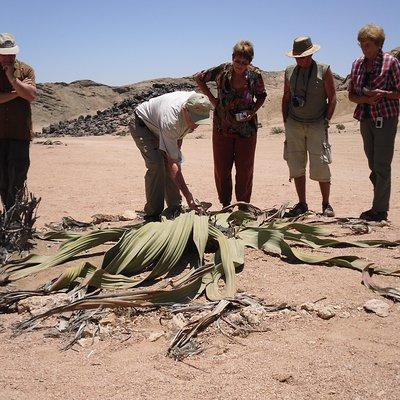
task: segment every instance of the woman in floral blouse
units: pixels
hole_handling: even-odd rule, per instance
[[[223,207],[231,205],[232,193],[232,168],[235,163],[236,174],[235,191],[237,201],[250,202],[252,188],[254,161],[258,126],[256,113],[265,101],[266,93],[260,69],[251,65],[254,54],[253,45],[248,41],[240,41],[233,47],[232,61],[197,73],[194,77],[201,91],[208,97],[215,108],[213,123],[213,139],[214,173],[219,199]],[[213,95],[206,83],[211,81],[215,81],[217,86],[217,98]]]

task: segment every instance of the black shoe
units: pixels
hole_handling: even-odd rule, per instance
[[[163,215],[168,219],[174,219],[179,216],[182,212],[182,206],[180,205],[175,205],[177,206],[172,206],[165,209],[162,214]]]
[[[289,211],[284,214],[284,217],[287,218],[291,218],[299,216],[307,212],[308,211],[308,207],[307,203],[303,203],[299,202]]]
[[[367,221],[376,222],[380,222],[384,220],[387,220],[388,214],[386,211],[382,212],[378,212],[371,209],[363,212],[362,212],[359,218],[364,220]]]
[[[144,221],[147,222],[160,222],[161,220],[161,216],[159,215],[144,215],[143,218]]]
[[[331,205],[329,203],[325,205],[322,205],[322,215],[325,217],[334,217],[335,215],[335,213]]]

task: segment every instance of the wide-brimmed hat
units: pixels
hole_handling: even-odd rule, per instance
[[[195,124],[200,125],[210,124],[211,122],[210,115],[210,111],[212,107],[211,103],[205,94],[195,93],[190,96],[185,105],[187,110],[188,110],[192,120]]]
[[[311,55],[316,52],[320,49],[320,45],[312,43],[311,38],[307,36],[302,36],[304,37],[299,37],[295,39],[293,43],[293,50],[286,53],[287,56],[296,58],[299,57],[305,57]]]
[[[8,33],[0,33],[0,55],[15,55],[19,52],[19,48],[16,43],[14,36]]]

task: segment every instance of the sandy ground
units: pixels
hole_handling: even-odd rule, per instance
[[[199,337],[206,351],[181,363],[164,356],[169,340],[167,334],[155,342],[148,341],[148,332],[163,331],[156,316],[145,319],[128,340],[116,338],[98,342],[93,347],[76,347],[75,351],[61,352],[62,339],[45,337],[43,329],[10,339],[10,325],[28,316],[12,314],[0,317],[0,400],[41,399],[195,399],[199,398],[226,399],[394,399],[399,397],[400,383],[400,306],[390,302],[390,314],[385,319],[365,312],[362,307],[366,300],[379,297],[360,284],[360,273],[344,269],[290,264],[256,251],[247,251],[244,270],[237,275],[240,289],[267,299],[272,304],[283,302],[296,305],[323,298],[322,303],[336,307],[336,316],[326,322],[313,314],[279,313],[266,320],[269,332],[253,334],[234,342],[212,329]],[[120,214],[127,210],[141,210],[144,202],[143,187],[144,164],[131,138],[107,136],[98,138],[60,139],[64,145],[48,146],[33,143],[29,185],[31,190],[41,197],[39,227],[68,215],[81,220],[89,220],[94,213]],[[354,124],[349,124],[346,133],[330,135],[334,150],[333,179],[331,202],[338,216],[356,216],[370,206],[372,193],[360,136],[356,133]],[[260,133],[257,150],[252,203],[263,208],[296,201],[293,183],[289,183],[287,168],[282,158],[283,135],[269,135],[269,128],[263,128]],[[197,132],[198,139],[187,139],[183,148],[186,159],[184,173],[196,198],[209,201],[217,208],[218,204],[213,182],[211,143],[208,131]],[[373,233],[362,237],[398,239],[400,220],[400,160],[398,143],[393,163],[393,183],[389,226],[374,228]],[[325,252],[361,255],[381,265],[397,266],[400,253],[397,249],[338,249]],[[42,281],[56,274],[65,267],[58,267],[53,271],[20,281],[16,287],[35,287]],[[308,204],[313,210],[320,211],[321,202],[317,183],[308,183]],[[52,252],[56,247],[39,244],[38,251]],[[399,286],[398,280],[378,278],[378,281]]]

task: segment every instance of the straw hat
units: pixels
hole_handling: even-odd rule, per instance
[[[0,55],[15,55],[19,52],[19,48],[16,43],[14,36],[8,33],[0,33]]]
[[[299,37],[295,39],[293,43],[293,50],[286,53],[287,56],[296,58],[299,57],[305,57],[311,55],[316,52],[320,49],[320,45],[316,44],[313,44],[310,37],[305,36],[303,37]]]

